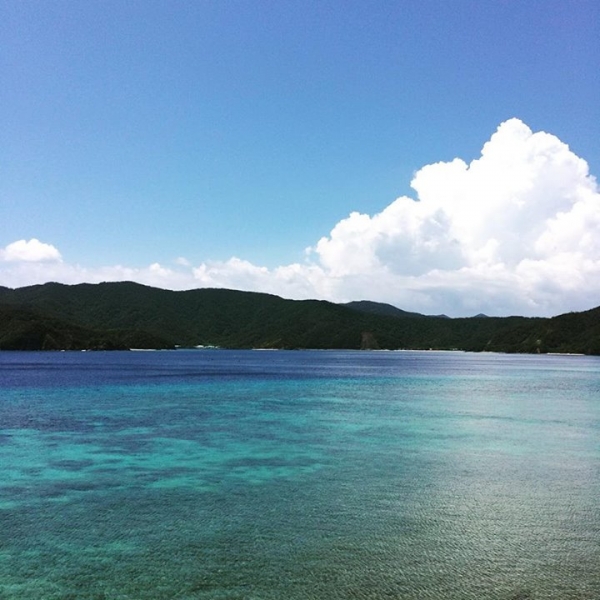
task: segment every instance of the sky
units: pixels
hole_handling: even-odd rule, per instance
[[[17,287],[53,281],[69,283],[131,280],[167,289],[218,287],[273,293],[291,299],[317,298],[340,302],[369,299],[428,314],[550,316],[600,305],[600,193],[596,178],[600,172],[600,3],[592,1],[301,0],[121,0],[0,0],[0,286]]]

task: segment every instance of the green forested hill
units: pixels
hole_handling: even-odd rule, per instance
[[[300,301],[286,300],[273,295],[220,289],[202,289],[174,292],[127,282],[68,286],[54,283],[15,289],[0,288],[0,349],[158,348],[205,345],[242,348],[359,348],[458,349],[478,351],[529,352],[576,352],[600,354],[600,309],[548,319],[533,319],[520,317],[452,319],[419,315],[377,303],[361,302],[342,305],[317,300]]]
[[[8,304],[0,304],[0,350],[53,350],[112,349],[147,348],[168,348],[172,346],[169,342],[158,336],[150,334],[141,330],[90,328],[62,319],[46,315],[34,310]]]
[[[392,305],[384,303],[363,300],[361,301],[351,301],[342,305],[358,311],[384,316],[405,317],[425,317],[421,314],[402,310]]]

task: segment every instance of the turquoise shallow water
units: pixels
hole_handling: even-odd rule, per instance
[[[365,352],[267,352],[206,350],[198,351],[110,353],[0,353],[0,599],[391,599],[594,600],[600,598],[600,359],[591,357],[482,355],[459,353]]]

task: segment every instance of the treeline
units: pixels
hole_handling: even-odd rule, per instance
[[[600,354],[600,308],[581,313],[572,313],[548,319],[517,317],[500,318],[482,317],[451,319],[445,316],[427,316],[403,311],[389,305],[370,302],[358,302],[342,305],[316,300],[294,301],[267,294],[218,289],[201,289],[185,291],[169,291],[126,282],[67,286],[54,283],[14,289],[0,287],[0,350],[52,350],[162,348],[216,346],[228,348],[333,349],[455,349],[461,350],[535,353],[560,352]]]

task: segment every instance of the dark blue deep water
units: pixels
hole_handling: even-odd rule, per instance
[[[273,352],[206,350],[198,351],[87,353],[0,353],[0,600],[141,600],[152,599],[303,600],[307,599],[592,600],[600,599],[600,358],[573,356],[524,356],[423,352]]]

